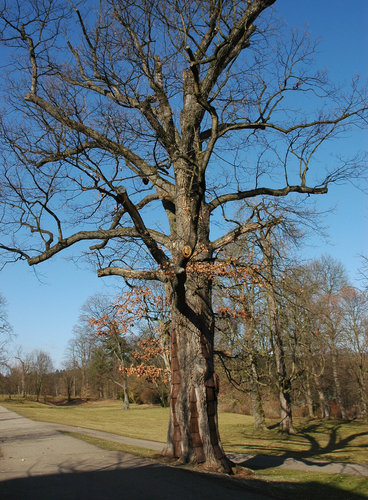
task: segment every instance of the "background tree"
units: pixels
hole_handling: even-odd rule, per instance
[[[93,329],[100,354],[99,355],[100,363],[104,358],[105,362],[105,372],[109,371],[109,379],[122,389],[123,397],[123,410],[129,409],[129,395],[127,370],[132,360],[131,353],[133,349],[133,341],[130,329],[134,322],[133,318],[129,316],[128,310],[126,310],[126,315],[121,316],[119,305],[107,297],[102,295],[95,295],[89,299],[82,308],[87,316],[90,325]]]
[[[0,292],[0,371],[6,368],[8,364],[8,358],[9,354],[8,350],[9,346],[12,336],[12,328],[8,320],[6,309],[6,300]]]
[[[22,348],[18,347],[15,357],[19,365],[20,379],[20,391],[23,397],[25,397],[27,393],[27,379],[30,374],[32,370],[32,366],[33,362],[32,358],[32,354],[27,354],[23,353]],[[29,386],[28,389],[29,391]]]
[[[77,369],[76,362],[74,358],[70,359],[65,359],[63,363],[62,375],[62,379],[64,384],[65,391],[68,402],[70,402],[74,396],[75,399],[76,395],[76,389]],[[69,349],[69,355],[71,352]]]
[[[255,429],[265,429],[266,425],[262,401],[260,361],[264,353],[260,339],[258,325],[260,288],[256,264],[253,258],[254,249],[246,239],[240,239],[234,245],[227,247],[222,258],[226,262],[231,261],[233,268],[217,279],[215,283],[215,298],[214,302],[217,307],[217,318],[216,322],[217,338],[215,342],[216,353],[230,383],[239,391],[250,395]]]
[[[313,72],[311,59],[315,46],[305,35],[287,35],[278,24],[272,32],[267,10],[276,0],[223,1],[127,2],[108,0],[75,6],[54,0],[31,3],[18,1],[1,3],[1,40],[10,50],[6,95],[7,110],[1,121],[2,149],[2,237],[0,245],[7,260],[24,259],[33,266],[81,242],[90,241],[90,252],[96,259],[99,276],[119,275],[126,279],[161,280],[171,306],[172,336],[171,413],[166,453],[186,461],[196,461],[231,471],[219,440],[213,358],[214,318],[211,303],[212,274],[208,272],[216,257],[216,252],[240,236],[264,226],[250,216],[245,223],[232,222],[231,202],[265,195],[272,197],[326,193],[330,183],[346,177],[357,162],[338,161],[324,176],[313,171],[313,162],[320,146],[363,119],[367,109],[357,80],[349,93],[340,93],[320,71]],[[210,220],[223,222],[221,232],[210,236]]]
[[[39,400],[41,393],[46,394],[46,389],[47,377],[54,371],[52,360],[49,354],[41,350],[37,351],[33,351],[31,354],[31,361],[30,374],[31,382],[33,389],[34,393],[36,396],[36,401],[40,401]]]
[[[124,398],[124,409],[129,409],[128,388],[128,375],[134,375],[145,378],[155,384],[161,395],[162,404],[166,406],[165,382],[167,381],[170,368],[169,344],[170,318],[168,304],[163,295],[162,287],[149,288],[135,287],[119,296],[115,301],[110,303],[93,300],[94,307],[91,307],[91,301],[88,302],[90,317],[90,324],[95,328],[101,344],[110,357],[116,361],[120,380],[114,377],[114,382],[123,388]]]
[[[112,363],[111,359],[106,351],[102,346],[99,345],[94,348],[91,358],[89,368],[89,377],[92,383],[96,388],[98,393],[98,397],[103,399],[105,396],[105,388],[110,377],[110,374],[112,370]]]
[[[319,318],[318,333],[324,335],[327,340],[328,349],[331,357],[333,381],[336,402],[340,407],[342,419],[346,419],[347,415],[342,393],[338,367],[339,347],[342,344],[344,335],[343,322],[343,311],[341,305],[341,291],[348,283],[344,268],[340,263],[329,256],[322,256],[322,259],[317,260],[312,264],[313,270],[319,282],[319,293],[315,300]]]
[[[77,392],[80,394],[81,399],[87,399],[90,395],[90,386],[89,371],[90,365],[93,355],[94,349],[97,343],[94,330],[89,323],[89,319],[83,314],[81,314],[77,323],[73,329],[73,335],[68,344],[66,356],[69,366],[78,372],[79,376]]]
[[[368,359],[368,297],[366,292],[360,291],[352,287],[346,287],[341,290],[343,314],[343,327],[345,332],[346,348],[353,353],[351,368],[353,374],[357,381],[361,416],[366,420],[368,419],[368,400],[367,391]]]

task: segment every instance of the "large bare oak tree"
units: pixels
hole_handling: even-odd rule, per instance
[[[327,172],[312,169],[319,146],[362,119],[366,108],[356,81],[349,96],[332,88],[323,73],[313,72],[310,60],[315,47],[307,36],[294,34],[284,37],[283,25],[274,23],[271,6],[276,0],[213,0],[133,1],[106,0],[69,3],[56,0],[1,2],[1,40],[9,60],[1,125],[2,178],[1,183],[1,248],[7,260],[25,259],[32,267],[77,244],[96,261],[99,276],[119,275],[128,280],[158,280],[163,282],[172,307],[172,339],[171,416],[165,453],[186,462],[194,461],[231,471],[219,438],[217,422],[217,383],[213,363],[214,320],[210,297],[217,252],[240,236],[263,226],[250,215],[246,223],[235,220],[233,203],[260,196],[279,197],[327,193],[329,183],[346,175],[353,163],[337,163]]]

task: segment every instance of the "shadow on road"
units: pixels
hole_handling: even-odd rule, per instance
[[[269,500],[277,498],[285,500],[299,498],[307,499],[311,498],[359,500],[367,497],[351,493],[347,494],[336,488],[311,482],[307,483],[299,483],[294,486],[280,482],[271,484],[257,480],[250,480],[242,483],[228,479],[154,464],[133,469],[126,469],[55,474],[46,476],[34,476],[0,482],[0,499],[5,500],[21,499],[26,500],[66,500],[120,500],[124,499],[145,500],[237,500]]]
[[[102,470],[87,472],[79,472],[63,473],[44,476],[34,476],[8,480],[0,483],[0,500],[20,499],[25,500],[66,500],[98,500],[146,499],[155,500],[204,500],[231,500],[242,499],[267,500],[272,498],[265,493],[253,491],[244,484],[225,478],[164,466],[160,464],[151,464],[128,469]]]

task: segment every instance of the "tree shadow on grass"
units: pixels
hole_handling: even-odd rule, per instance
[[[357,438],[363,436],[367,436],[368,432],[363,432],[355,433],[345,437],[339,437],[338,432],[341,427],[341,424],[336,424],[331,428],[328,441],[326,444],[322,445],[317,440],[311,433],[318,431],[318,424],[314,425],[312,424],[298,433],[309,442],[309,449],[301,452],[293,452],[292,456],[303,458],[308,458],[312,456],[328,454],[336,451],[345,449],[349,445]],[[361,445],[354,445],[358,448],[367,448],[367,445],[363,444]]]
[[[253,469],[266,469],[281,466],[288,459],[295,459],[307,465],[318,466],[321,471],[333,462],[329,461],[324,461],[323,455],[328,456],[329,454],[344,450],[356,439],[362,436],[368,436],[368,432],[357,432],[345,437],[339,437],[339,431],[343,423],[331,423],[327,443],[321,444],[315,436],[320,430],[321,424],[316,422],[309,425],[300,430],[295,436],[303,438],[309,444],[309,448],[298,451],[292,450],[287,450],[280,454],[276,447],[274,451],[279,453],[278,456],[273,456],[267,455],[267,451],[271,450],[270,446],[265,447],[265,455],[257,455],[241,463],[243,465]],[[354,444],[355,448],[367,449],[367,444]],[[355,472],[358,475],[364,475],[358,468]],[[341,472],[343,472],[343,462],[333,461],[341,464]],[[351,466],[349,472],[353,474]],[[323,428],[323,434],[327,433]],[[326,423],[322,424],[325,427]]]

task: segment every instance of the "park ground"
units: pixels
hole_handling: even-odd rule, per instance
[[[368,498],[368,477],[356,472],[347,464],[359,464],[368,465],[368,424],[357,420],[344,422],[337,420],[318,420],[296,419],[296,435],[286,436],[278,433],[276,420],[267,420],[268,429],[264,431],[254,431],[253,426],[253,419],[249,416],[230,413],[220,413],[219,418],[220,431],[225,450],[230,456],[253,455],[255,459],[245,461],[246,467],[236,466],[234,470],[236,479],[240,477],[258,489],[269,492],[277,498],[305,499],[310,498]],[[168,409],[150,406],[134,406],[128,411],[122,411],[120,401],[108,401],[82,402],[77,400],[68,405],[64,401],[39,403],[24,399],[2,399],[1,405],[25,417],[38,421],[50,422],[81,428],[72,435],[105,449],[129,453],[146,457],[157,462],[157,450],[165,440],[168,418]],[[158,443],[156,447],[132,441],[128,444],[118,441],[113,435],[146,440]],[[339,467],[334,473],[316,472],[316,469],[328,470],[327,462],[337,463]],[[101,440],[101,435],[86,435],[85,428],[110,433]],[[315,461],[319,467],[312,467]],[[267,455],[267,460],[259,460]]]

